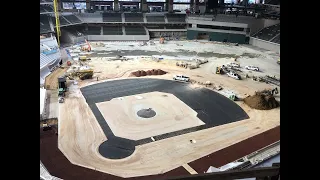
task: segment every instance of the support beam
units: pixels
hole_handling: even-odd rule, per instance
[[[91,9],[91,0],[86,0],[86,9],[89,10]]]
[[[173,0],[168,0],[168,12],[172,13],[173,11]]]
[[[120,12],[119,5],[119,0],[114,0],[114,11],[118,12],[119,10]]]
[[[194,12],[198,12],[199,10],[199,0],[194,0]]]
[[[148,9],[147,0],[141,0],[141,11],[144,12],[148,12]]]

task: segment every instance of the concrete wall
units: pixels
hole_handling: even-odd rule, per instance
[[[150,37],[153,38],[160,38],[160,36],[164,35],[173,37],[178,36],[181,38],[182,37],[186,37],[187,33],[186,31],[167,31],[161,30],[163,31],[149,31]]]
[[[227,42],[237,43],[241,44],[245,44],[246,42],[246,36],[242,34],[223,33],[219,32],[212,32],[202,31],[188,30],[187,33],[187,39],[193,39],[197,38],[199,32],[205,32],[209,35],[208,40],[215,41],[223,42],[223,41],[227,40]]]
[[[208,21],[206,20],[202,21],[198,19],[194,19],[188,18],[187,23],[190,24],[197,24],[206,25],[221,26],[232,27],[247,28],[248,26],[248,24],[242,23],[224,22],[214,21]]]
[[[256,33],[262,29],[266,27],[274,25],[280,23],[280,20],[264,19],[258,19],[258,21],[253,22],[249,24],[249,27],[251,31],[250,30],[250,35],[252,35]]]
[[[193,17],[189,17],[187,18],[187,22],[188,24],[192,24],[192,27],[196,27],[196,24],[209,25],[232,27],[250,28],[250,35],[252,35],[256,33],[260,30],[266,27],[276,24],[280,23],[280,20],[264,19],[258,19],[250,17],[243,17],[239,16],[238,18],[233,17],[235,16],[225,15],[219,15],[216,17],[221,19],[217,19],[214,21],[212,21],[212,15],[209,17],[201,16]]]
[[[264,27],[266,27],[274,25],[280,23],[280,20],[266,19],[264,19]]]
[[[95,41],[122,41],[135,40],[142,41],[146,40],[150,40],[150,39],[149,35],[88,35],[88,40]]]
[[[273,51],[279,53],[280,53],[280,44],[275,44],[277,43],[270,42],[255,38],[251,37],[250,36],[249,44],[250,44],[257,47],[268,50]]]

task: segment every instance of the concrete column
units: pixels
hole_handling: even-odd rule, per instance
[[[119,1],[118,0],[114,0],[114,11],[119,11]]]
[[[168,7],[168,12],[173,12],[173,0],[169,0]]]
[[[169,1],[170,0],[165,0],[165,6],[164,11],[168,11]]]
[[[199,11],[199,0],[194,0],[194,11],[197,12]]]
[[[148,11],[148,7],[147,2],[146,0],[141,0],[141,11],[143,12],[147,12]]]
[[[246,8],[248,4],[248,0],[244,0],[243,3],[245,4],[243,4]]]
[[[86,9],[89,10],[91,9],[91,0],[86,0]]]

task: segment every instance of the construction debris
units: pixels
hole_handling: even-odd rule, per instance
[[[277,101],[276,100],[273,95],[271,95],[261,92],[256,92],[255,95],[246,97],[243,101],[249,106],[252,108],[260,110],[268,110],[279,107],[279,102]]]
[[[193,69],[199,68],[199,65],[197,64],[195,65],[188,65],[185,67],[189,67],[190,70]]]
[[[168,73],[160,69],[153,69],[151,70],[146,71],[142,70],[136,71],[131,73],[130,76],[140,77],[142,76],[157,75],[162,75]]]
[[[196,63],[199,65],[207,63],[209,61],[206,59],[202,60],[198,59],[195,59]]]

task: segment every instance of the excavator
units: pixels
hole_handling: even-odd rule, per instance
[[[90,52],[91,52],[91,47],[88,41],[85,39],[86,45],[82,46],[81,47],[81,51]]]

